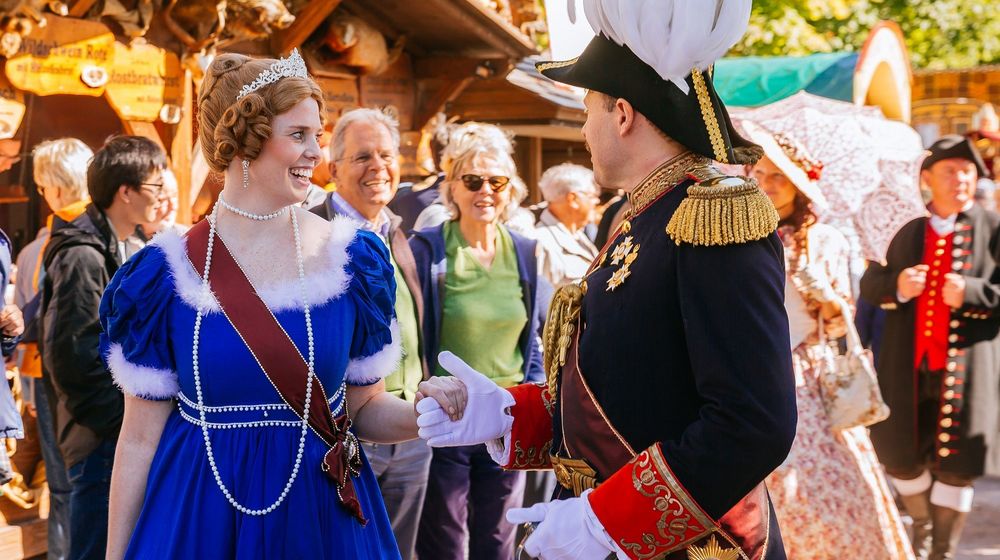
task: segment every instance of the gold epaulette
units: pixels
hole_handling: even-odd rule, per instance
[[[684,243],[705,246],[715,246],[745,243],[763,238],[775,231],[779,220],[778,214],[770,200],[753,179],[744,177],[726,176],[709,163],[689,170],[689,174],[697,179],[698,183],[689,187],[686,198],[682,201],[665,229],[677,245]]]

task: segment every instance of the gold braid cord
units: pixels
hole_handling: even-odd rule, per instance
[[[724,163],[731,163],[728,158],[728,153],[726,145],[715,111],[704,76],[697,68],[692,70],[692,80],[701,111],[706,130],[709,136],[715,156],[715,160]]]
[[[678,245],[686,243],[698,246],[715,246],[745,243],[763,238],[775,231],[779,220],[778,214],[770,200],[760,189],[755,180],[743,177],[726,176],[710,165],[705,165],[689,171],[699,182],[688,189],[688,196],[680,203],[665,230]]]
[[[543,332],[543,364],[546,375],[547,389],[548,393],[554,397],[560,372],[566,361],[568,351],[572,343],[582,306],[582,302],[585,292],[585,288],[576,284],[567,284],[556,291],[550,304],[547,320]]]

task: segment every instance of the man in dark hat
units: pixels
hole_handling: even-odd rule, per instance
[[[585,3],[586,15],[598,34],[577,60],[539,64],[538,69],[550,79],[586,88],[587,121],[583,129],[598,184],[627,191],[632,207],[582,281],[561,288],[553,300],[544,336],[547,383],[498,390],[454,356],[443,353],[439,363],[467,383],[470,401],[461,420],[454,422],[425,399],[419,404],[421,435],[434,447],[486,441],[495,459],[509,469],[553,469],[560,484],[551,503],[508,512],[508,520],[536,525],[524,546],[527,553],[541,559],[666,558],[785,558],[777,525],[762,480],[784,460],[795,434],[796,412],[787,318],[783,306],[783,248],[774,232],[778,217],[768,199],[750,179],[724,176],[711,162],[753,163],[760,149],[736,134],[711,82],[711,64],[745,32],[750,1],[663,2],[659,10],[637,13],[639,2],[604,0]]]
[[[986,172],[982,160],[969,139],[951,134],[934,143],[922,165],[921,181],[930,191],[929,216],[918,218],[903,226],[889,246],[885,264],[872,263],[861,280],[861,297],[879,304],[887,311],[878,368],[883,395],[892,412],[888,420],[872,427],[872,442],[914,522],[914,548],[918,558],[952,559],[973,497],[973,482],[990,465],[996,465],[1000,403],[998,376],[1000,369],[1000,323],[997,308],[1000,304],[1000,242],[997,238],[1000,216],[974,203],[977,176]]]

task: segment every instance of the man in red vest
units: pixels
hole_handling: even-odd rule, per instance
[[[883,394],[892,411],[890,419],[872,427],[872,440],[914,523],[914,548],[918,558],[953,559],[961,531],[972,503],[974,480],[998,464],[1000,401],[997,376],[1000,371],[1000,281],[998,231],[1000,216],[974,203],[977,176],[986,173],[982,160],[969,139],[951,134],[935,142],[922,165],[921,180],[931,193],[928,216],[912,220],[896,234],[887,253],[885,265],[873,264],[861,280],[861,297],[880,304],[887,314],[878,370]]]

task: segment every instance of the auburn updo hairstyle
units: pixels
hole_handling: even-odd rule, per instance
[[[211,169],[217,172],[224,172],[236,156],[252,161],[256,158],[272,132],[271,123],[274,117],[289,110],[304,99],[311,98],[318,103],[321,119],[325,120],[325,110],[322,92],[313,79],[300,77],[285,77],[248,94],[237,101],[236,97],[243,86],[251,83],[274,63],[275,59],[258,59],[235,53],[228,53],[217,56],[206,71],[198,96],[198,109],[199,138],[203,153]]]

